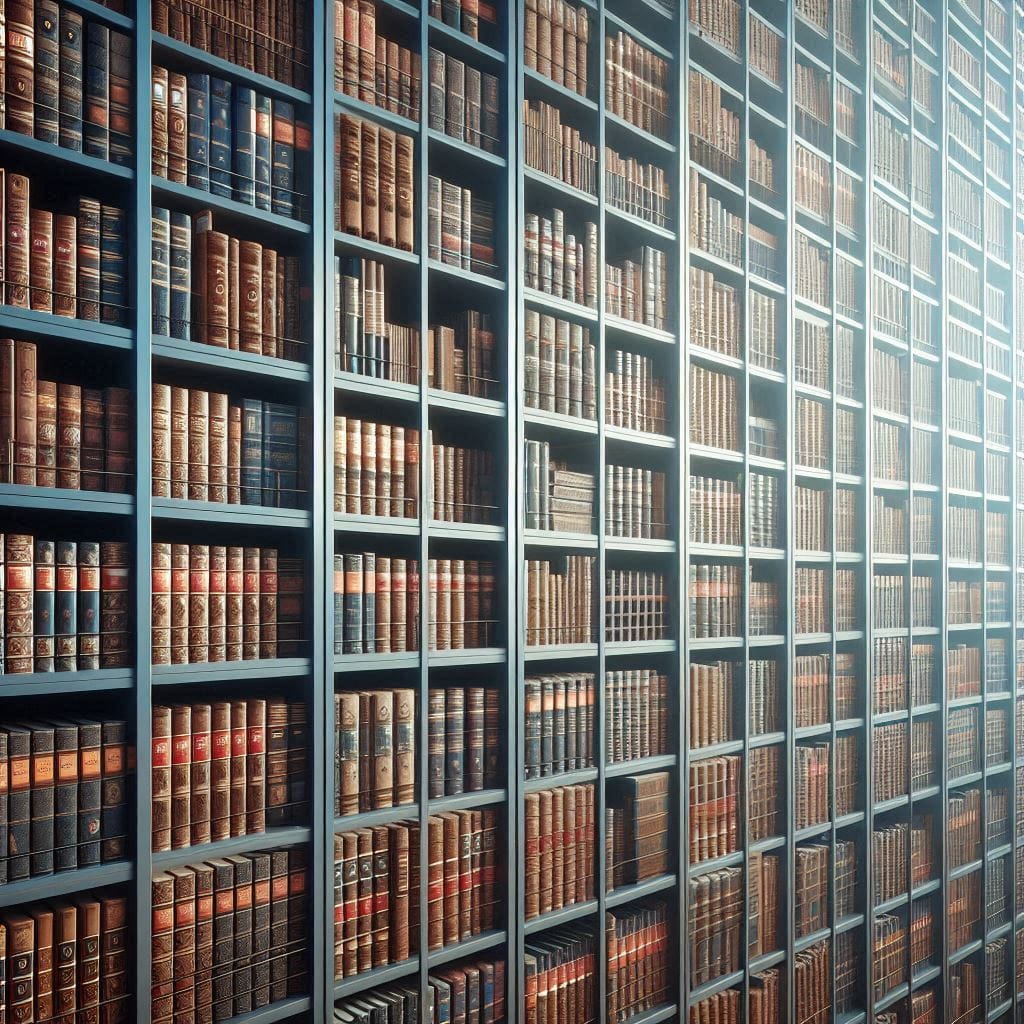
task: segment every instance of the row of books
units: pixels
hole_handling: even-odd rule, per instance
[[[649,433],[665,433],[668,425],[668,410],[664,383],[660,380],[654,359],[632,352],[616,349],[608,353],[605,374],[605,422],[609,426]]]
[[[0,338],[0,481],[23,486],[58,487],[79,490],[126,493],[130,488],[134,460],[130,442],[131,426],[131,396],[128,390],[117,387],[96,388],[39,379],[37,343]]]
[[[550,441],[525,441],[526,480],[526,525],[528,529],[551,530],[587,534],[592,533],[594,528],[595,483],[593,474],[572,469],[564,460],[552,458]]]
[[[28,535],[10,533],[2,535],[4,595],[0,628],[3,638],[3,674],[64,672],[126,667],[129,663],[130,631],[129,544],[117,541],[53,541]]]
[[[737,406],[740,385],[734,376],[707,368],[699,364],[692,364],[689,383],[690,395],[689,436],[692,443],[727,450],[739,450],[740,440]]]
[[[663,640],[670,635],[671,594],[666,575],[653,570],[607,569],[605,576],[605,638],[608,643],[624,643]]]
[[[693,248],[740,268],[743,263],[744,222],[739,216],[732,212],[715,196],[711,194],[708,182],[695,169],[691,169],[688,187],[689,227],[689,245]],[[752,223],[748,226],[752,229],[756,225]]]
[[[567,230],[566,213],[557,207],[543,213],[532,211],[526,213],[523,237],[524,286],[566,301],[592,308],[596,308],[598,288],[598,244],[596,223],[589,221],[582,222],[579,233]]]
[[[597,195],[597,146],[585,138],[579,129],[563,121],[560,109],[541,100],[524,99],[521,120],[523,126],[524,162],[528,166],[590,195]]]
[[[444,180],[435,175],[429,175],[428,183],[427,257],[435,262],[495,277],[500,276],[496,249],[494,203],[481,198],[479,191]]]
[[[608,112],[659,138],[667,140],[671,121],[669,114],[672,91],[670,84],[671,65],[622,30],[606,35],[604,42],[605,62],[605,102]]]
[[[127,744],[125,721],[72,718],[14,723],[0,727],[0,881],[7,882],[123,859],[127,850],[128,813],[127,778],[134,768],[134,749]]]
[[[671,772],[653,772],[646,774],[615,778],[607,781],[605,815],[605,845],[606,881],[610,890],[658,876],[671,870],[672,845]]]
[[[249,2],[241,4],[238,10],[226,11],[212,0],[157,0],[152,13],[153,31],[170,36],[222,59],[300,89],[308,88],[311,77],[309,12],[301,5],[285,0],[271,0],[259,6]]]
[[[525,916],[527,920],[552,911],[593,899],[595,891],[595,857],[596,793],[592,784],[549,789],[524,795],[524,882]]]
[[[736,288],[716,277],[713,272],[691,265],[689,274],[690,322],[691,344],[737,359],[741,357],[742,313],[739,294]]]
[[[499,382],[494,318],[488,313],[470,309],[446,322],[436,323],[429,328],[427,334],[427,386],[450,392],[486,398],[497,398]]]
[[[0,969],[5,979],[5,1008],[10,1020],[49,1021],[66,1015],[74,1019],[98,1018],[101,1013],[114,1024],[130,1019],[131,986],[129,968],[128,898],[106,892],[99,894],[83,893],[64,899],[19,906],[0,912]]]
[[[434,520],[455,523],[480,524],[493,524],[498,517],[499,509],[496,504],[498,488],[496,459],[493,451],[479,448],[470,448],[435,442],[433,431],[428,431],[428,447],[431,459],[432,476],[431,501]]]
[[[152,68],[151,112],[153,129],[152,150],[152,175],[286,217],[309,217],[310,211],[308,183],[311,179],[309,161],[312,140],[310,126],[296,117],[294,104],[201,72],[180,73],[154,64]]]
[[[411,1024],[415,1021],[436,1019],[464,1024],[474,1014],[478,1012],[480,1024],[503,1024],[505,1017],[505,961],[469,963],[461,960],[457,965],[429,973],[426,989],[421,994],[417,985],[370,990],[358,997],[334,1003],[334,1019],[344,1024]]]
[[[152,1021],[166,1024],[183,1016],[220,1021],[258,1009],[303,992],[307,985],[307,944],[310,924],[309,901],[310,888],[309,851],[304,845],[217,858],[156,874],[152,878]]]
[[[420,569],[414,560],[379,556],[372,552],[335,555],[334,590],[335,654],[365,654],[418,650]],[[429,651],[460,650],[491,645],[496,592],[493,562],[457,559],[429,559],[427,567],[428,603],[427,641]]]
[[[526,779],[546,778],[593,766],[596,732],[595,709],[595,687],[593,673],[560,674],[529,676],[524,679],[524,767]],[[637,677],[644,673],[640,670],[632,670]]]
[[[666,474],[660,471],[631,466],[607,465],[605,492],[605,532],[610,536],[643,539],[658,539],[665,537],[668,526]]]
[[[588,45],[590,37],[590,13],[586,8],[564,0],[528,0],[524,11],[523,34],[524,63],[528,69],[582,96],[589,93],[589,76]]]
[[[256,660],[298,656],[304,638],[303,615],[304,576],[302,559],[283,556],[276,548],[154,542],[152,549],[152,663],[157,666]]]
[[[124,270],[128,229],[124,209],[80,195],[61,202],[55,211],[32,205],[30,177],[0,168],[0,185],[4,201],[3,265],[0,274],[3,303],[12,307],[117,326],[127,323],[129,276]]]
[[[691,70],[688,74],[688,132],[691,157],[707,170],[727,180],[734,181],[740,170],[742,125],[740,116],[723,104],[723,91],[720,85],[699,71]]]
[[[527,617],[525,636],[527,646],[540,646],[587,643],[594,642],[593,598],[593,578],[595,563],[594,557],[582,555],[568,555],[561,559],[548,559],[526,560],[526,605]]]
[[[299,257],[215,229],[211,210],[191,215],[158,207],[153,210],[152,322],[154,334],[259,355],[295,360],[307,358],[302,337],[308,291],[302,284]]]
[[[156,383],[152,384],[152,488],[154,496],[211,502],[297,509],[304,501],[306,459],[300,455],[300,444],[306,425],[304,413],[292,405],[246,398],[234,402],[228,394]]]
[[[55,1],[12,2],[7,13],[8,30],[0,47],[0,64],[6,64],[5,101],[0,117],[1,128],[120,165],[129,165],[132,155],[132,38]]]
[[[659,330],[670,329],[667,253],[652,246],[645,245],[626,256],[605,263],[604,309],[607,314]]]
[[[690,981],[692,989],[739,969],[743,945],[742,938],[745,904],[742,867],[730,867],[691,877],[689,881],[688,920]]]
[[[739,837],[739,789],[742,784],[742,757],[731,755],[700,760],[690,765],[689,776],[689,862],[693,864],[729,855],[738,849]]]
[[[334,416],[334,510],[352,515],[372,515],[393,517],[414,518],[419,515],[419,431],[415,428],[342,416]]]
[[[670,951],[672,939],[671,910],[664,900],[649,899],[628,907],[608,912],[606,918],[607,990],[607,1024],[621,1024],[632,1017],[661,1006],[670,1001],[673,967]]]
[[[236,700],[153,706],[152,825],[153,851],[185,848],[302,822],[306,813],[309,730],[306,704],[281,698]]]
[[[529,408],[592,420],[596,418],[596,353],[588,328],[527,308],[525,317],[523,366],[524,370],[524,403]]]
[[[497,76],[484,72],[441,50],[431,46],[429,53],[428,128],[490,153],[496,152],[500,146],[499,129],[499,99],[500,84]]]
[[[357,0],[334,0],[334,90],[363,102],[372,104],[414,121],[419,119],[421,81],[421,60],[419,52],[386,37],[377,25],[377,3]]]
[[[414,171],[414,143],[412,137],[344,113],[335,115],[335,158],[336,172],[334,202],[336,230],[373,242],[411,252],[414,245],[415,194]]]
[[[672,196],[666,171],[656,164],[643,162],[632,156],[623,156],[609,147],[605,147],[605,205],[660,227],[669,227],[671,223],[670,205]]]

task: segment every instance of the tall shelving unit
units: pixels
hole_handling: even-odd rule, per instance
[[[0,531],[128,541],[132,555],[130,666],[86,672],[0,676],[3,720],[82,712],[126,719],[138,758],[129,798],[134,831],[124,860],[0,885],[0,909],[97,890],[128,894],[133,947],[132,1019],[151,1019],[153,873],[233,854],[300,845],[309,849],[308,981],[301,992],[235,1019],[240,1024],[330,1020],[332,1005],[399,984],[425,991],[433,972],[464,960],[504,959],[507,1020],[525,1021],[525,952],[555,935],[586,931],[594,937],[594,999],[600,1015],[609,996],[607,915],[657,898],[670,907],[669,975],[653,1006],[627,1024],[696,1020],[709,999],[735,992],[742,1020],[773,978],[781,1019],[810,1024],[1024,1021],[1024,399],[1024,120],[1024,9],[1018,0],[831,0],[822,22],[813,0],[722,0],[717,10],[738,26],[734,49],[699,24],[696,0],[577,0],[589,19],[590,91],[581,95],[525,66],[525,1],[498,4],[499,23],[479,42],[431,14],[428,1],[377,0],[378,25],[422,58],[421,103],[415,120],[345,94],[335,83],[335,3],[308,0],[311,62],[308,87],[292,88],[154,31],[148,3],[121,15],[92,0],[60,3],[132,38],[133,160],[123,167],[0,129],[0,164],[29,173],[46,198],[70,183],[127,211],[131,308],[120,327],[0,306],[0,335],[39,342],[41,366],[81,383],[132,388],[134,481],[127,495],[0,485]],[[151,852],[153,705],[272,694],[306,701],[309,714],[309,818],[294,825],[174,851]],[[310,290],[301,361],[263,357],[153,334],[151,237],[155,207],[194,214],[212,209],[216,226],[296,256]],[[292,103],[311,131],[308,207],[300,217],[265,212],[152,174],[151,68],[206,72]],[[152,542],[228,544],[242,541],[304,558],[304,631],[298,656],[214,664],[150,665]],[[309,414],[309,487],[294,510],[152,497],[152,384],[195,386],[295,404]],[[418,824],[417,947],[411,958],[341,979],[334,977],[336,834],[403,821]],[[409,804],[335,817],[335,693],[394,687],[415,691],[415,800]],[[411,253],[336,231],[337,115],[345,113],[413,139],[415,239]],[[428,819],[444,811],[496,810],[499,905],[493,930],[428,951]],[[334,603],[335,554],[367,550],[419,565],[419,645],[401,653],[340,654]],[[526,799],[561,786],[593,786],[594,896],[526,920]],[[394,519],[336,510],[333,419],[347,415],[382,419],[420,432],[418,514]],[[402,384],[346,371],[335,362],[336,259],[378,260],[384,267],[390,321],[417,329],[420,380]],[[499,784],[453,796],[430,797],[428,699],[432,688],[489,687],[500,693]],[[593,675],[593,759],[563,774],[526,778],[525,679],[554,672]],[[613,888],[606,864],[607,814],[626,775],[669,774],[673,855],[664,873]],[[530,401],[524,356],[528,315],[550,316],[585,329],[595,350],[593,419],[540,409]],[[431,47],[498,77],[500,129],[495,153],[457,142],[430,126],[428,70]],[[495,563],[495,613],[478,648],[430,650],[430,559],[482,559]],[[527,562],[576,555],[593,558],[592,633],[583,643],[528,644]],[[594,223],[596,296],[589,307],[527,287],[523,242],[528,215],[557,207],[579,237]],[[479,190],[494,203],[495,273],[461,270],[428,257],[430,175]],[[675,114],[661,138],[609,110],[605,40],[621,32],[667,63]],[[485,398],[430,387],[428,329],[466,308],[488,313],[494,325],[496,381]],[[595,482],[593,529],[576,534],[528,525],[526,444],[540,440]],[[629,761],[613,759],[607,673],[651,669],[668,679],[667,749]],[[443,522],[433,516],[430,433],[444,442],[488,449],[496,463],[496,504],[487,524]],[[690,933],[702,879],[738,871],[742,905],[733,970],[696,978]],[[594,147],[591,192],[526,166],[523,102],[547,102]],[[634,568],[665,573],[671,625],[657,638],[629,643],[608,639],[609,570]],[[665,254],[669,282],[666,324],[652,328],[611,314],[605,266],[646,244]],[[714,761],[738,766],[737,845],[720,856],[694,858],[689,844],[698,774]],[[666,521],[662,537],[619,537],[608,514],[609,464],[665,473]],[[610,376],[618,350],[650,359],[668,398],[657,429],[635,430],[610,421]],[[671,194],[664,223],[627,214],[612,202],[608,151],[660,167]],[[718,637],[695,635],[697,570],[723,567],[738,579],[736,630]],[[707,443],[695,427],[694,373],[721,374],[737,397],[730,445]],[[693,743],[692,673],[730,671],[729,718],[713,742]],[[726,544],[699,537],[701,506],[690,477],[733,483],[740,517]],[[692,180],[739,220],[735,259],[694,239]],[[695,80],[736,118],[738,156],[699,136]],[[733,290],[734,333],[717,336],[697,315],[695,273]],[[799,759],[825,751],[828,816],[800,819]],[[805,928],[803,858],[827,850],[826,908]],[[956,860],[947,830],[954,805],[974,793],[979,801],[971,856]],[[827,1005],[798,1014],[806,961],[822,954]],[[824,535],[805,545],[797,511],[813,498],[827,508]],[[881,893],[883,837],[902,830],[897,879]],[[875,786],[897,733],[899,783],[882,799]],[[804,104],[797,78],[813,80],[827,99],[827,122]],[[810,628],[804,582],[821,580],[828,607]],[[960,763],[950,740],[968,719],[975,725],[973,756]],[[771,770],[779,780],[769,805],[753,807],[747,797]],[[806,290],[809,247],[826,270],[823,292]],[[821,713],[803,703],[821,665],[827,666]],[[763,674],[775,677],[776,713],[761,720]],[[754,51],[774,37],[779,75],[773,80]],[[836,769],[847,748],[855,764],[852,792],[843,793]],[[827,199],[814,210],[804,177],[813,163]],[[892,959],[879,958],[887,927],[903,932]],[[758,903],[771,862],[778,904]],[[971,906],[966,932],[955,932],[951,908]],[[885,150],[881,124],[901,140],[898,161]],[[889,592],[902,596],[898,619],[882,619]],[[960,648],[974,649],[978,675],[968,678]],[[769,910],[778,920],[773,943],[762,937]],[[961,423],[961,394],[971,394],[974,412]],[[811,420],[821,424],[820,448],[809,448]],[[774,499],[773,535],[759,524]],[[845,850],[856,865],[848,898]],[[951,585],[968,592],[963,615]],[[759,179],[768,156],[775,184]]]

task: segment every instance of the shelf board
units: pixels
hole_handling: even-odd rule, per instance
[[[419,816],[419,803],[409,803],[359,812],[347,815],[335,816],[334,821],[334,832],[339,833],[386,824],[409,819],[416,820]]]
[[[526,779],[523,784],[524,792],[528,793],[537,792],[558,787],[596,781],[598,777],[598,770],[595,766],[536,778]]]
[[[0,484],[0,508],[96,515],[130,516],[134,510],[134,495],[102,491],[85,491],[77,489],[24,486],[12,484]]]
[[[341,513],[335,513],[333,519],[335,531],[341,533],[367,534],[375,536],[394,536],[415,537],[420,535],[420,520],[415,518],[357,515]]]
[[[59,341],[101,346],[112,349],[128,351],[132,349],[134,342],[134,333],[131,328],[104,324],[99,322],[67,317],[6,305],[0,305],[0,332],[27,338]]]
[[[568,184],[555,177],[524,164],[522,168],[524,183],[528,186],[535,186],[545,190],[561,198],[566,198],[586,207],[595,209],[600,205],[597,196]]]
[[[132,182],[135,176],[134,169],[129,165],[123,165],[99,158],[7,129],[0,129],[0,150],[18,154],[27,160],[42,160],[63,175],[81,175],[100,181],[107,181],[120,187]]]
[[[576,903],[553,910],[525,921],[524,926],[524,934],[531,935],[553,928],[565,926],[597,913],[600,903],[595,899]]]
[[[428,952],[427,959],[429,967],[436,968],[463,958],[474,957],[501,945],[505,944],[507,936],[504,930],[494,929],[472,937],[442,949]]]
[[[372,969],[334,983],[334,999],[339,1000],[353,997],[372,988],[386,985],[412,977],[418,973],[420,968],[420,958],[416,956],[400,962]]]
[[[0,675],[0,697],[21,698],[39,695],[87,694],[98,694],[110,691],[129,690],[134,687],[135,673],[133,668],[117,668],[66,672],[10,674]]]
[[[546,93],[545,100],[557,106],[565,102],[570,103],[577,109],[577,113],[588,113],[595,119],[599,108],[597,103],[592,99],[576,92],[554,81],[530,67],[523,67],[523,77],[527,93],[534,92]]]
[[[334,672],[339,673],[358,673],[370,671],[378,671],[419,668],[420,662],[420,656],[417,651],[411,652],[399,652],[360,654],[348,654],[336,655],[334,659]]]
[[[153,869],[161,871],[170,867],[183,866],[229,856],[285,846],[290,846],[309,842],[312,837],[312,829],[302,826],[270,828],[264,831],[174,850],[152,852]]]
[[[276,1024],[280,1021],[290,1020],[309,1013],[312,1007],[312,999],[307,996],[297,996],[278,1001],[257,1009],[230,1018],[230,1024]]]
[[[122,884],[134,878],[134,863],[130,860],[120,860],[6,882],[0,886],[0,907],[13,907],[29,901],[54,899],[103,887]]]
[[[428,262],[428,268],[431,274],[462,284],[470,284],[490,290],[503,292],[507,289],[504,280],[484,273],[448,264],[432,258]]]
[[[304,384],[312,381],[312,371],[308,365],[293,361],[164,336],[154,336],[152,342],[152,352],[155,363],[162,365],[210,370],[210,368],[250,378],[271,381],[286,381]]]
[[[607,908],[612,909],[675,887],[677,883],[677,876],[673,874],[664,874],[636,883],[628,884],[615,888],[607,894],[605,902]]]
[[[207,209],[227,217],[231,222],[260,233],[261,237],[300,237],[310,235],[312,230],[311,225],[299,219],[259,208],[232,198],[159,177],[153,176],[152,189],[154,205],[172,205],[192,213],[197,213]]]
[[[350,250],[370,259],[377,259],[414,266],[418,266],[420,262],[420,257],[418,253],[400,249],[396,247],[361,238],[353,234],[337,231],[334,232],[335,247]]]
[[[502,66],[507,62],[504,53],[473,38],[456,28],[430,15],[427,19],[428,30],[432,34],[439,37],[445,44],[443,48],[447,51],[455,50],[472,63],[477,63],[482,59],[494,65]]]
[[[311,95],[307,92],[282,83],[273,78],[255,72],[161,33],[152,32],[153,55],[165,58],[174,65],[224,78],[252,88],[273,98],[289,101],[304,106],[309,106],[312,101]]]
[[[250,528],[305,529],[312,523],[311,513],[303,509],[290,509],[238,504],[184,500],[165,498],[152,498],[153,520],[198,522],[215,525]]]
[[[414,120],[373,103],[364,101],[336,89],[333,96],[335,107],[392,129],[411,135],[419,134],[420,126],[419,120]]]
[[[157,665],[152,668],[152,686],[201,685],[226,682],[286,679],[308,676],[313,667],[309,658],[278,658],[177,665]]]
[[[574,644],[526,645],[524,652],[525,660],[529,662],[556,661],[596,658],[598,653],[598,643],[580,643]]]
[[[428,805],[428,815],[435,815],[455,811],[472,809],[482,807],[487,807],[502,803],[507,799],[507,792],[503,789],[487,789],[430,799]]]

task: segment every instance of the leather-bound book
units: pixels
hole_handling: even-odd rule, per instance
[[[189,389],[188,394],[188,500],[207,501],[209,494],[209,430],[210,400],[209,392],[199,389]]]
[[[362,193],[361,170],[362,136],[359,119],[341,113],[336,120],[336,152],[338,163],[338,176],[340,184],[340,199],[336,211],[336,226],[339,231],[360,236],[362,232]]]
[[[172,600],[174,572],[172,568],[172,544],[156,542],[152,545],[151,562],[152,590],[152,620],[151,625],[152,647],[152,665],[167,665],[172,663]]]
[[[109,82],[110,60],[110,29],[98,22],[90,20],[86,24],[84,109],[83,116],[83,150],[87,155],[103,160],[109,158]]]
[[[33,667],[33,539],[30,535],[6,534],[4,538],[5,554],[5,673],[30,673]]]
[[[389,831],[386,826],[376,826],[371,829],[373,887],[372,892],[372,909],[370,921],[371,949],[371,962],[374,967],[383,966],[391,962],[390,921],[390,868]]]
[[[365,828],[356,831],[357,847],[357,965],[359,973],[372,969],[373,888],[373,834],[371,829]]]
[[[210,841],[218,841],[228,838],[231,834],[231,756],[232,742],[231,703],[227,701],[216,701],[211,706],[210,763],[209,767],[210,781]]]
[[[460,816],[456,813],[448,813],[440,815],[443,824],[444,884],[444,895],[442,907],[443,945],[449,945],[460,940],[461,906],[460,865],[461,845]]]
[[[214,870],[209,864],[199,864],[189,867],[195,876],[195,951],[196,971],[194,981],[196,1024],[213,1024],[213,960],[214,938]]]
[[[17,341],[15,345],[14,446],[13,483],[30,486],[36,485],[37,443],[38,428],[37,423],[38,407],[37,352],[35,343]]]
[[[249,699],[246,703],[246,788],[245,792],[246,824],[245,833],[250,834],[266,831],[266,701],[262,699]]]
[[[360,758],[359,695],[351,692],[335,694],[336,712],[337,744],[339,763],[338,774],[340,786],[338,811],[341,816],[357,813],[360,809],[359,762]]]
[[[295,159],[296,125],[293,105],[289,102],[275,99],[272,110],[272,209],[274,213],[291,218],[296,215],[295,190]]]
[[[390,927],[391,961],[398,963],[410,958],[412,940],[409,921],[410,901],[413,897],[410,887],[410,856],[418,857],[418,852],[411,849],[409,828],[403,824],[392,824],[387,826],[389,834],[390,916]]]
[[[57,386],[56,382],[40,380],[37,384],[36,443],[36,464],[35,469],[36,485],[42,487],[57,487],[57,437],[58,433]]]
[[[252,962],[253,904],[253,861],[246,856],[233,856],[226,859],[233,865],[234,873],[234,962],[233,969],[234,1015],[249,1012],[252,1008],[253,981]]]
[[[99,989],[100,904],[98,900],[85,897],[73,897],[77,910],[78,1009],[83,1019],[92,1019],[99,1011],[100,994]]]
[[[397,158],[396,132],[381,128],[379,134],[379,175],[380,179],[379,196],[379,228],[381,244],[396,247],[398,242],[397,231]]]
[[[255,100],[255,144],[254,151],[255,201],[256,209],[271,210],[272,150],[272,103],[270,97],[256,93]]]
[[[168,178],[168,156],[169,152],[168,117],[169,83],[168,69],[158,66],[153,66],[151,72],[151,120],[152,142],[152,173],[155,177]]]
[[[412,137],[399,133],[396,137],[395,157],[397,237],[397,245],[399,249],[410,252],[414,250],[415,234],[415,200],[413,142]]]
[[[452,687],[445,692],[445,795],[457,795],[464,792],[465,735],[465,705],[466,691],[457,687]]]
[[[71,903],[64,899],[51,901],[54,918],[53,926],[54,938],[54,1011],[58,1020],[74,1019],[77,1005],[77,908]]]
[[[239,249],[239,269],[241,293],[240,312],[240,341],[239,346],[241,351],[259,354],[262,350],[264,333],[263,312],[266,299],[263,276],[264,248],[258,243],[241,239]]]
[[[484,698],[485,692],[482,687],[469,687],[466,691],[466,713],[464,743],[464,780],[466,792],[484,789]]]
[[[7,825],[8,843],[8,880],[12,881],[29,877],[30,871],[31,795],[31,734],[28,729],[18,726],[10,726],[5,729],[9,772]]]
[[[37,539],[34,544],[33,641],[33,667],[36,672],[53,672],[54,668],[55,549],[54,542]]]
[[[173,1008],[175,1020],[194,1020],[195,995],[194,991],[195,955],[195,875],[190,867],[172,869],[168,871],[173,881],[173,927],[172,950],[173,974]]]
[[[14,339],[0,339],[0,482],[13,483],[15,441],[15,405],[17,390],[15,343]]]
[[[210,188],[210,75],[198,72],[189,72],[187,76],[187,181],[190,186],[206,192]]]
[[[372,791],[371,807],[375,809],[393,806],[394,800],[394,748],[393,741],[394,719],[394,693],[390,691],[376,691],[371,694],[370,707],[372,748],[369,752],[372,764],[370,772]]]
[[[174,1001],[174,929],[175,909],[174,898],[175,880],[171,873],[158,873],[153,876],[151,888],[152,921],[151,930],[151,1013],[154,1022],[169,1022],[173,1019]]]
[[[231,176],[232,160],[232,84],[225,80],[214,77],[209,82],[209,191],[215,195],[231,198],[232,194]]]
[[[286,997],[288,986],[287,976],[288,912],[289,906],[288,893],[289,879],[288,852],[284,850],[271,850],[270,855],[270,942],[269,953],[270,999],[275,1002]]]
[[[83,490],[96,491],[103,491],[106,485],[105,464],[105,413],[103,392],[97,389],[83,388],[81,394],[82,399],[81,412],[81,485]]]
[[[30,212],[30,306],[35,311],[53,313],[53,213],[33,208]]]
[[[257,660],[260,656],[261,623],[260,588],[260,548],[243,548],[243,598],[242,602],[243,624],[242,654],[243,660]]]
[[[394,714],[393,737],[394,759],[394,798],[396,804],[413,803],[415,798],[415,758],[416,708],[415,691],[411,689],[396,689],[394,693]]]
[[[54,727],[37,723],[30,723],[30,792],[29,873],[33,876],[52,873],[54,864],[53,852],[54,832]]]
[[[8,172],[4,175],[5,197],[3,233],[4,247],[4,290],[3,299],[6,304],[26,309],[30,307],[29,287],[30,281],[30,216],[29,179],[25,176]]]
[[[168,334],[172,337],[184,340],[202,340],[202,334],[193,322],[192,307],[192,220],[189,214],[171,210],[169,230],[169,320]],[[204,280],[197,271],[196,281]],[[197,249],[197,269],[203,265],[198,262],[198,249]]]
[[[53,756],[54,770],[52,822],[53,868],[57,871],[74,869],[77,865],[78,795],[78,728],[73,722],[58,720],[53,723]]]
[[[190,393],[188,389],[181,387],[170,387],[169,462],[169,497],[184,500],[188,495],[190,441],[189,436],[189,409]]]
[[[0,884],[6,883],[8,879],[8,858],[9,854],[8,835],[8,829],[10,770],[8,751],[8,735],[0,730]]]
[[[278,654],[278,637],[277,633],[278,613],[278,551],[272,548],[261,548],[260,553],[259,592],[259,621],[260,625],[259,658],[276,658]]]
[[[240,340],[241,295],[240,270],[240,240],[236,237],[229,237],[228,242],[226,296],[227,304],[227,328],[228,348],[234,351],[239,350]]]
[[[233,90],[234,94],[233,125],[233,145],[231,150],[233,193],[235,199],[249,205],[255,205],[255,168],[254,164],[255,128],[255,97],[252,88],[236,85]]]
[[[217,1022],[224,1021],[234,1015],[234,985],[235,947],[234,938],[235,916],[235,893],[234,864],[227,859],[215,859],[207,862],[213,871],[214,910],[213,925],[213,1019]]]
[[[100,576],[100,668],[124,667],[127,663],[130,643],[129,618],[129,545],[125,542],[104,541],[100,546],[101,571]]]
[[[78,670],[98,669],[99,665],[100,645],[99,633],[100,625],[100,544],[89,541],[80,541],[78,545],[78,592],[77,596]]]
[[[228,295],[229,263],[229,236],[213,229],[213,214],[206,210],[194,217],[195,244],[197,248],[197,256],[194,262],[197,277],[196,286],[195,318],[196,340],[223,348],[229,348],[229,299]]]
[[[209,611],[209,628],[208,661],[218,663],[225,661],[226,639],[226,584],[227,550],[223,545],[211,545],[209,551],[209,593],[208,597]]]
[[[360,180],[361,212],[361,237],[371,241],[378,241],[380,234],[379,190],[380,186],[379,145],[379,127],[369,122],[363,121],[358,123],[360,133],[361,147],[359,170]]]
[[[289,848],[289,924],[288,986],[289,996],[304,992],[307,986],[306,945],[309,923],[308,901],[309,897],[309,851],[307,846],[297,846]]]
[[[133,141],[132,106],[132,38],[124,33],[111,30],[109,37],[109,76],[108,89],[109,111],[109,154],[111,162],[120,165],[129,165],[132,159]]]
[[[77,385],[59,383],[57,393],[57,463],[56,486],[64,488],[77,489],[81,487],[82,414],[82,389]]]
[[[109,387],[103,390],[105,413],[105,452],[106,490],[116,493],[128,493],[131,489],[131,476],[133,468],[132,401],[130,392],[125,388]]]
[[[169,70],[168,77],[167,121],[167,176],[171,182],[185,184],[188,176],[188,89],[186,75]]]
[[[343,960],[342,977],[351,977],[358,972],[358,950],[360,930],[358,832],[348,832],[341,835],[342,845],[341,877],[343,908]]]
[[[197,702],[191,709],[191,748],[189,769],[190,773],[189,791],[190,795],[190,844],[194,846],[210,842],[211,830],[211,705]]]
[[[246,350],[272,357],[285,357],[278,322],[284,306],[285,298],[280,287],[280,271],[286,261],[276,251],[268,247],[262,247],[258,269],[260,288],[259,335],[251,339],[252,347]]]
[[[152,386],[151,414],[152,420],[152,476],[154,497],[171,497],[170,477],[171,473],[171,386],[154,382]]]
[[[231,752],[230,775],[230,830],[232,836],[246,835],[246,755],[248,739],[247,730],[247,705],[245,700],[231,700]]]
[[[228,546],[227,553],[226,593],[226,640],[225,661],[242,661],[244,654],[243,642],[244,616],[243,612],[244,596],[244,555],[242,547]]]
[[[188,663],[202,663],[208,661],[209,627],[209,593],[210,557],[208,545],[193,544],[189,546],[189,566],[188,645]]]
[[[309,793],[309,769],[310,765],[309,750],[310,724],[306,702],[293,702],[288,703],[288,798],[289,820],[293,822],[304,821],[308,815]]]
[[[271,983],[270,967],[271,913],[270,905],[271,895],[271,857],[269,853],[262,852],[249,855],[252,866],[253,893],[252,898],[252,999],[253,1009],[258,1009],[269,1004]]]
[[[266,704],[265,805],[266,803],[265,824],[268,829],[280,827],[288,823],[290,814],[288,786],[288,703],[280,699],[267,699]]]
[[[101,207],[98,201],[84,196],[79,198],[77,225],[77,282],[78,318],[91,321],[100,321],[101,275]],[[10,198],[8,198],[8,216],[10,216]]]
[[[190,845],[191,839],[189,818],[190,805],[191,709],[191,705],[174,705],[171,709],[171,765],[170,826],[171,848],[180,849]]]
[[[207,500],[214,502],[226,502],[228,495],[228,474],[227,470],[228,448],[228,395],[218,392],[208,393],[207,428],[207,473],[208,481]],[[190,444],[192,436],[190,431]]]
[[[34,134],[35,93],[34,68],[35,6],[32,0],[10,0],[7,5],[6,52],[5,127],[14,132],[30,136]]]

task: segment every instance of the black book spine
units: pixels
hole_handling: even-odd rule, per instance
[[[55,145],[59,142],[58,116],[59,100],[59,67],[60,61],[59,10],[56,0],[37,0],[35,15],[35,139]]]
[[[210,98],[210,80],[207,74],[192,72],[187,75],[187,103],[188,119],[187,158],[188,166],[187,181],[190,186],[205,191],[209,190],[210,177],[209,170],[210,122],[209,110]]]
[[[92,722],[79,722],[79,774],[78,797],[78,866],[96,865],[100,860],[101,798],[101,724]]]
[[[78,728],[71,723],[60,723],[55,727],[54,736],[55,771],[54,812],[54,847],[56,871],[71,870],[77,867],[78,780]]]
[[[33,876],[53,873],[54,867],[54,732],[52,727],[32,726],[32,746],[31,767],[32,779],[31,800],[30,869]]]
[[[59,145],[80,153],[83,146],[83,42],[84,24],[82,16],[76,12],[66,9],[60,13],[59,86]]]
[[[8,878],[12,881],[29,877],[29,868],[31,801],[31,735],[27,729],[12,727],[6,729],[10,778],[8,796]]]
[[[91,20],[87,23],[86,44],[85,101],[83,131],[84,151],[87,155],[106,160],[109,154],[109,28]]]
[[[126,855],[127,834],[128,830],[126,792],[126,726],[124,721],[109,721],[102,724],[101,819],[100,823],[101,845],[101,859],[105,862],[123,859]]]

